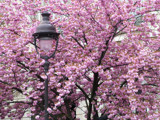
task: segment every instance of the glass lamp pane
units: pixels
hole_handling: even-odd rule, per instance
[[[40,43],[40,49],[46,51],[44,52],[48,52],[52,49],[53,45],[53,41],[55,41],[53,39],[43,40],[41,38]]]

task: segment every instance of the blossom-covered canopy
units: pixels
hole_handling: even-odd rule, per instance
[[[80,120],[79,113],[82,113],[83,119],[90,120],[104,120],[108,119],[115,120],[152,120],[160,117],[160,103],[159,99],[160,85],[160,19],[159,14],[160,4],[160,0],[33,0],[6,0],[0,3],[0,89],[0,120],[8,116],[13,120],[22,118],[27,111],[30,111],[27,115],[39,120],[44,120],[44,84],[45,78],[42,59],[39,58],[33,46],[33,40],[32,35],[41,20],[40,15],[43,11],[49,11],[52,15],[50,19],[60,33],[58,49],[54,58],[50,60],[51,64],[48,72],[49,80],[49,106],[48,110],[50,119],[57,120]],[[16,99],[17,93],[25,99]]]

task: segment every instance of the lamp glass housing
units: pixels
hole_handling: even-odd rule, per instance
[[[50,37],[41,37],[39,40],[40,49],[44,51],[45,52],[49,52],[53,49],[54,45],[54,41],[56,41],[56,40]]]

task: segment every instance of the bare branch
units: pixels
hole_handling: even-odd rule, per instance
[[[90,120],[91,119],[92,107],[92,101],[93,101],[96,94],[97,89],[98,89],[99,75],[98,73],[94,73],[94,79],[91,93],[91,98],[89,100],[89,104],[88,111],[87,120]]]
[[[148,85],[152,86],[159,87],[158,85],[149,83],[145,83],[147,84],[142,84],[144,87],[144,85]]]
[[[0,80],[0,82],[4,84],[9,85],[9,83],[5,82]]]
[[[23,94],[23,92],[20,88],[14,87],[11,88]]]
[[[83,37],[86,43],[87,44],[88,44],[85,34],[84,30],[83,33]]]
[[[84,49],[84,48],[75,37],[72,36],[73,39],[77,42],[80,47]]]
[[[127,26],[127,25],[124,27],[115,34],[117,35],[124,30]]]
[[[31,102],[19,101],[10,101],[6,103],[12,104],[10,103],[24,103],[31,104]]]
[[[116,67],[128,65],[127,62],[126,64],[122,64],[113,66],[111,66],[104,68],[104,72],[105,71],[110,68],[112,67]]]
[[[70,100],[67,98],[65,98],[64,101],[66,107],[67,113],[67,118],[68,116],[69,120],[73,120],[73,119],[70,109],[70,105],[69,107]]]
[[[76,83],[76,85],[82,92],[89,101],[90,99],[84,90]]]
[[[102,61],[103,57],[104,59],[105,54],[108,49],[108,46],[106,46],[105,50],[101,53],[101,57],[100,57],[98,65],[100,65]],[[110,40],[106,41],[106,45],[108,45],[109,41]]]
[[[8,29],[10,31],[19,36],[21,36],[17,33],[19,32],[14,31],[16,30]]]

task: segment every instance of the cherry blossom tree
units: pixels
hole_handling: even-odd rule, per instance
[[[158,17],[160,6],[160,0],[42,0],[6,0],[0,3],[0,55],[0,118],[3,119],[7,116],[14,120],[21,119],[26,111],[30,111],[32,119],[44,120],[44,86],[45,76],[43,66],[43,62],[36,53],[34,48],[32,35],[40,22],[39,14],[44,11],[48,11],[52,14],[50,21],[56,26],[57,31],[61,33],[59,40],[58,50],[56,52],[55,58],[50,59],[50,68],[48,72],[49,82],[49,106],[48,110],[50,119],[55,120],[78,120],[83,119],[78,117],[78,111],[82,112],[86,120],[144,120],[152,120],[160,117],[159,111],[160,107],[159,90],[160,92],[160,59],[159,61],[160,53],[160,19]],[[24,101],[15,99],[15,92],[25,97]],[[119,40],[121,36],[123,39]]]

